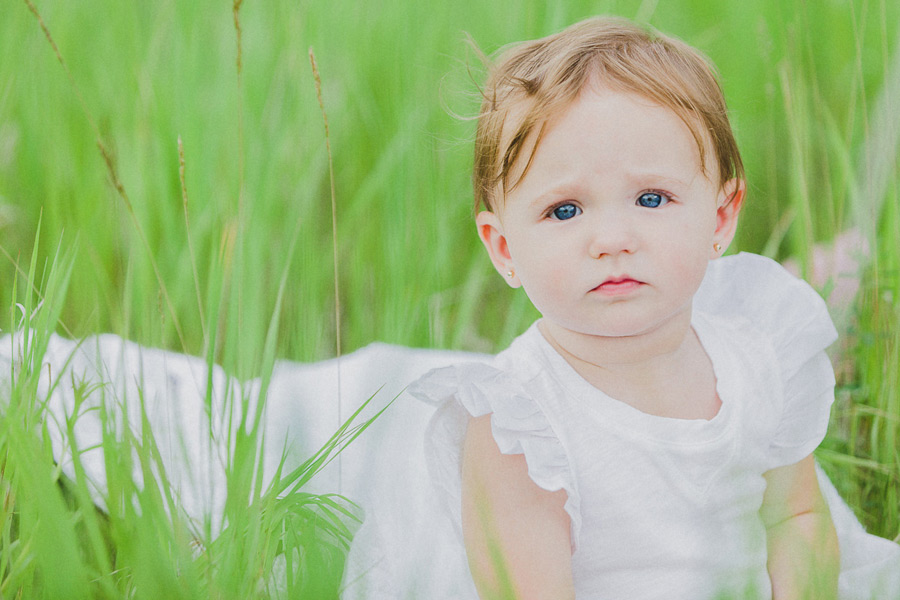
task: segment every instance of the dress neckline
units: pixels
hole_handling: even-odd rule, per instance
[[[644,412],[626,403],[611,397],[582,377],[540,332],[537,320],[529,329],[527,333],[545,360],[548,374],[586,411],[601,418],[604,422],[617,424],[619,431],[630,431],[643,438],[651,438],[668,443],[680,443],[694,444],[714,441],[727,431],[736,398],[731,376],[733,369],[727,367],[731,357],[706,316],[695,309],[692,313],[691,325],[711,363],[716,383],[715,388],[721,403],[717,412],[711,419],[685,419],[655,415]]]

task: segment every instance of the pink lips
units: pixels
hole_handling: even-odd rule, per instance
[[[623,277],[611,278],[605,281],[591,291],[600,293],[604,295],[615,296],[627,294],[641,287],[643,283],[626,276]]]

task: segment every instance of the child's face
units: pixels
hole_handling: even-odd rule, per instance
[[[722,186],[706,177],[701,167],[699,151],[689,130],[674,112],[635,95],[589,86],[569,109],[550,122],[527,173],[495,213],[482,212],[477,219],[480,234],[497,269],[514,286],[521,285],[548,325],[584,334],[619,337],[647,333],[674,319],[689,319],[692,298],[702,280],[709,260],[719,255],[732,239],[744,190],[736,180]]]

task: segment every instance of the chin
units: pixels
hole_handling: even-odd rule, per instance
[[[639,336],[651,332],[659,326],[655,324],[639,323],[633,323],[625,321],[621,321],[614,323],[595,324],[586,326],[584,322],[576,323],[559,323],[557,320],[557,325],[575,334],[603,338],[626,338]]]
[[[590,323],[580,322],[560,323],[561,326],[575,333],[594,337],[611,338],[628,338],[641,336],[661,331],[674,322],[670,319],[651,321],[645,318],[629,318],[623,315],[619,318],[613,319],[605,319],[601,322]]]

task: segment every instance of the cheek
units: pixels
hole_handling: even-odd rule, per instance
[[[554,249],[543,239],[538,236],[528,235],[518,231],[517,234],[507,236],[507,243],[509,251],[518,272],[525,273],[536,273],[546,270],[546,263],[552,261],[550,257]]]
[[[521,280],[527,291],[542,295],[551,294],[554,289],[559,289],[565,280],[567,271],[565,257],[555,256],[549,248],[535,248],[528,252],[521,254],[522,259],[517,262]]]
[[[659,238],[661,251],[672,258],[670,276],[679,279],[686,285],[699,285],[706,271],[712,250],[715,228],[715,221],[713,216],[703,214],[692,220],[686,220],[679,224],[675,230],[671,230]]]
[[[679,247],[681,253],[698,253],[704,256],[708,257],[711,250],[716,229],[716,219],[714,210],[700,212],[694,212],[672,224],[673,226],[663,243]]]
[[[546,308],[555,304],[559,301],[560,293],[574,286],[571,280],[572,274],[571,257],[564,254],[555,253],[553,248],[534,240],[530,244],[526,243],[514,250],[511,244],[511,251],[515,261],[517,274],[527,295],[534,306],[543,314]]]

